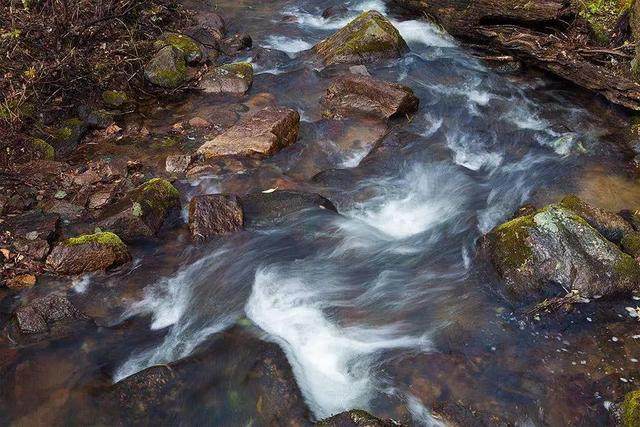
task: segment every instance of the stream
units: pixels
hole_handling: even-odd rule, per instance
[[[479,238],[528,202],[540,206],[572,193],[611,211],[640,205],[640,187],[627,177],[624,154],[624,119],[593,96],[532,71],[504,74],[482,62],[473,51],[425,20],[410,18],[381,1],[293,0],[216,2],[230,29],[250,33],[254,46],[243,59],[252,63],[256,74],[249,98],[271,96],[279,105],[294,108],[302,115],[300,140],[248,172],[223,175],[212,174],[176,182],[186,207],[191,196],[205,193],[263,191],[287,185],[322,194],[336,204],[340,215],[321,210],[298,212],[277,225],[262,226],[194,247],[183,229],[169,231],[165,243],[136,250],[133,265],[106,275],[88,276],[75,280],[71,293],[83,310],[98,320],[99,328],[46,349],[35,346],[28,350],[31,360],[48,359],[73,396],[66,405],[91,405],[90,379],[101,375],[114,383],[151,366],[171,363],[195,354],[229,330],[239,327],[282,347],[313,419],[321,419],[354,407],[417,425],[442,425],[436,413],[460,406],[500,425],[606,425],[612,391],[639,380],[636,356],[640,359],[640,343],[632,337],[637,327],[625,314],[625,308],[636,301],[589,303],[557,321],[523,322],[522,308],[503,295],[500,281],[479,251]],[[363,11],[376,9],[389,17],[412,49],[400,59],[366,66],[372,76],[411,87],[421,101],[417,114],[385,123],[365,119],[327,120],[318,102],[335,71],[319,69],[304,51],[345,25]],[[180,424],[249,425],[242,412],[227,404],[211,418],[211,410],[197,402],[183,401],[175,421]],[[148,126],[165,127],[176,118],[226,109],[242,113],[231,100],[227,107],[214,106],[205,95],[194,95],[184,102],[148,117]],[[51,387],[41,384],[37,373],[28,372],[24,380],[31,397],[45,407],[51,404]],[[211,4],[193,1],[186,6],[205,11]],[[321,17],[328,7],[336,12],[330,18]],[[29,411],[14,407],[12,418]],[[388,150],[373,149],[379,139]]]

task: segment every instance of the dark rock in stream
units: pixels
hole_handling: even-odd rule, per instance
[[[248,91],[252,84],[253,80],[253,66],[247,62],[238,62],[236,63],[226,64],[213,68],[203,76],[197,87],[205,93],[212,94],[220,94],[243,95]]]
[[[243,211],[238,198],[232,195],[211,194],[213,195],[201,195],[193,197],[189,205],[189,227],[193,239],[200,242],[208,240],[213,237],[218,235],[230,233],[241,230],[243,226]]]
[[[17,309],[14,315],[17,328],[20,333],[28,335],[33,334],[43,334],[55,329],[55,334],[58,335],[67,327],[73,328],[73,324],[79,321],[85,321],[89,319],[81,312],[65,297],[60,295],[51,294],[32,301],[26,305]]]
[[[377,117],[386,119],[415,112],[418,108],[419,100],[410,88],[396,83],[391,83],[361,75],[352,74],[336,78],[329,86],[326,94],[322,100],[322,104],[327,108],[325,114],[335,118],[352,114]]]
[[[268,107],[251,114],[247,115],[225,132],[200,146],[198,153],[207,158],[231,155],[247,156],[252,154],[271,155],[283,148],[296,142],[299,130],[300,115],[296,110],[278,107]]]
[[[576,290],[581,296],[589,298],[598,295],[607,296],[630,293],[640,289],[640,266],[633,257],[625,253],[613,242],[609,240],[590,224],[595,224],[606,233],[616,228],[610,225],[618,222],[605,221],[610,215],[592,215],[600,211],[574,199],[569,199],[578,211],[568,209],[565,203],[545,207],[530,214],[518,217],[497,227],[488,234],[485,242],[488,246],[493,264],[504,280],[507,288],[516,297],[524,299],[534,296],[560,296],[571,290]],[[613,237],[617,237],[617,233],[610,233]],[[585,212],[586,218],[580,215]]]
[[[333,416],[329,418],[320,421],[315,425],[325,427],[385,427],[400,426],[403,424],[390,420],[386,420],[380,419],[362,410],[350,410]]]
[[[618,215],[588,204],[575,196],[566,196],[560,203],[560,205],[575,212],[583,218],[594,228],[607,239],[615,243],[619,243],[625,235],[633,231],[633,227],[626,221],[622,217]]]
[[[286,216],[305,209],[325,209],[331,212],[337,213],[337,209],[331,201],[317,194],[292,191],[276,191],[269,193],[255,193],[246,195],[241,197],[241,202],[244,214],[244,223],[246,227],[270,225],[277,223],[285,218]]]
[[[101,232],[93,234],[81,236],[65,240],[56,246],[49,255],[46,262],[49,269],[59,274],[77,274],[102,270],[123,264],[131,260],[131,256],[126,245],[120,239],[117,235],[109,232]]]
[[[154,178],[128,193],[125,197],[106,209],[101,220],[98,224],[101,229],[113,232],[125,240],[131,240],[136,238],[149,237],[155,236],[164,223],[179,211],[180,203],[180,195],[177,189],[170,183],[164,179]]]
[[[379,60],[396,58],[400,57],[410,49],[398,31],[385,16],[376,11],[368,11],[363,13],[343,28],[330,37],[322,41],[313,47],[313,52],[319,56],[325,65],[344,63],[354,63],[358,64],[374,62]]]

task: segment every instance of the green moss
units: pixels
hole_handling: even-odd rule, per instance
[[[187,62],[196,62],[202,60],[202,52],[200,47],[197,42],[190,37],[181,34],[171,33],[165,33],[155,44],[158,49],[168,45],[175,47],[184,53],[184,57]]]
[[[243,79],[249,76],[253,76],[253,67],[250,63],[244,62],[236,62],[238,63],[225,64],[218,67],[217,68],[222,71],[236,76]]]
[[[99,233],[83,235],[76,237],[68,239],[64,242],[64,245],[69,246],[73,246],[86,244],[91,243],[97,243],[103,245],[115,246],[120,247],[126,247],[126,246],[119,237],[115,234],[111,232],[99,232]]]
[[[579,15],[588,23],[596,41],[599,43],[605,44],[609,42],[612,34],[623,14],[628,12],[634,0],[578,0]]]
[[[635,258],[640,256],[640,233],[634,232],[629,232],[623,236],[621,242],[621,246],[624,252],[634,257]]]
[[[158,51],[145,68],[145,77],[152,83],[162,87],[171,89],[179,87],[187,78],[186,72],[187,68],[183,52],[180,50],[171,46],[167,46]]]
[[[520,268],[532,257],[533,253],[527,242],[530,229],[536,226],[534,219],[534,215],[529,215],[518,217],[499,226],[492,232],[495,248],[495,255],[503,267],[510,268]]]
[[[628,255],[623,253],[614,264],[613,270],[617,274],[619,278],[626,279],[635,283],[640,282],[640,266],[635,260],[635,259]]]
[[[157,74],[157,78],[160,83],[161,81],[161,86],[169,88],[175,88],[181,85],[184,80],[186,71],[186,64],[182,61],[176,61],[176,70],[168,69],[160,70]]]
[[[640,390],[636,390],[626,394],[623,402],[621,406],[621,421],[623,427],[636,427],[640,426]]]
[[[105,105],[110,106],[108,107],[118,108],[128,103],[129,99],[128,95],[124,91],[111,90],[107,90],[102,93],[102,99]]]
[[[34,150],[37,151],[42,159],[50,160],[54,159],[55,155],[55,151],[53,147],[49,144],[43,140],[38,138],[31,139],[31,145]]]
[[[143,216],[147,209],[158,211],[164,211],[179,204],[180,194],[178,190],[167,180],[160,178],[154,178],[132,191],[132,198],[134,202],[133,214],[139,217]],[[135,205],[138,204],[139,208]]]
[[[560,203],[560,205],[566,208],[574,211],[577,212],[583,207],[583,203],[581,199],[575,195],[569,195],[562,199]]]
[[[84,123],[81,119],[77,118],[73,118],[65,121],[61,127],[57,129],[54,135],[54,138],[57,143],[71,142],[81,137],[84,127]]]

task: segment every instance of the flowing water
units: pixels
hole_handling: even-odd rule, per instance
[[[217,2],[231,29],[250,33],[256,46],[246,56],[257,72],[249,97],[270,92],[279,104],[297,109],[303,118],[300,140],[248,173],[209,176],[179,182],[183,195],[229,191],[261,191],[280,185],[320,192],[336,203],[341,216],[324,211],[299,212],[280,224],[240,233],[197,248],[190,245],[183,230],[172,231],[165,244],[138,249],[133,266],[107,276],[85,277],[73,283],[74,299],[102,324],[98,333],[48,350],[50,358],[74,360],[64,386],[82,395],[81,385],[98,371],[114,382],[153,365],[170,363],[190,355],[227,329],[240,325],[283,348],[314,419],[356,407],[421,425],[438,425],[431,412],[459,407],[521,425],[601,424],[607,422],[609,403],[640,379],[634,360],[640,349],[632,337],[634,328],[621,303],[585,304],[576,312],[557,321],[530,325],[521,321],[520,308],[501,295],[499,282],[477,250],[479,238],[525,203],[545,204],[572,192],[611,210],[639,206],[640,192],[624,171],[625,161],[619,147],[623,133],[621,118],[593,97],[534,74],[506,75],[493,71],[466,48],[425,20],[414,20],[388,9],[382,1],[280,0],[265,2],[241,0]],[[336,123],[323,118],[318,101],[335,71],[321,69],[303,52],[362,12],[373,8],[390,16],[412,50],[399,60],[368,66],[371,75],[410,86],[422,102],[414,117],[397,119],[388,126],[362,119]],[[203,113],[212,104],[204,96],[169,110],[168,115]],[[185,401],[182,422],[207,409]],[[243,425],[242,415],[229,410],[234,422],[222,415],[220,424]],[[35,398],[50,404],[50,388],[40,387]],[[83,361],[67,356],[82,346]],[[337,8],[334,17],[321,17],[327,7]],[[371,149],[384,134],[384,149]],[[107,341],[109,352],[95,342]],[[194,7],[203,10],[210,6],[198,2]],[[34,347],[33,357],[45,357]]]

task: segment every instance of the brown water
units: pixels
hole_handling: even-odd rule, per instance
[[[227,375],[254,353],[250,342],[227,355],[218,347],[232,327],[282,346],[314,419],[356,407],[421,426],[438,424],[430,412],[470,416],[464,424],[574,425],[603,425],[611,422],[609,405],[637,386],[640,346],[637,321],[628,317],[624,307],[638,305],[634,299],[585,303],[569,314],[525,321],[524,308],[502,296],[500,282],[476,250],[478,238],[527,202],[543,205],[571,192],[610,210],[640,206],[640,188],[627,171],[627,159],[620,149],[625,137],[623,118],[590,96],[530,73],[516,76],[496,74],[436,27],[392,13],[380,2],[286,0],[217,2],[231,30],[249,32],[255,45],[246,55],[257,71],[252,91],[240,102],[194,95],[169,108],[163,107],[138,120],[161,142],[173,124],[199,115],[224,129],[248,111],[273,102],[298,109],[303,119],[299,141],[267,161],[214,168],[207,174],[178,182],[185,202],[198,193],[259,191],[277,187],[321,192],[337,204],[341,217],[322,212],[302,212],[277,225],[222,238],[200,248],[191,245],[184,227],[165,232],[158,241],[134,247],[134,264],[105,275],[99,274],[69,281],[50,279],[20,297],[24,300],[55,290],[68,293],[76,304],[99,323],[64,339],[29,344],[5,342],[0,348],[0,421],[27,424],[87,424],[98,411],[96,390],[153,365],[164,364],[212,351],[220,377],[175,406],[165,424],[256,425],[254,404],[235,404],[235,391],[243,389]],[[412,49],[400,60],[368,67],[372,75],[411,86],[421,100],[420,111],[409,120],[402,118],[387,125],[364,120],[331,121],[322,118],[318,100],[335,71],[317,69],[301,52],[371,7],[389,13]],[[196,147],[211,135],[196,130],[149,151],[133,144],[122,150],[141,150],[154,162],[161,162],[167,152]],[[349,9],[329,21],[320,17],[324,8],[345,4]],[[8,313],[22,301],[4,298],[1,311]],[[383,135],[388,149],[369,152]],[[190,6],[203,9],[212,6],[198,2]]]

